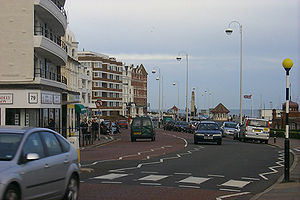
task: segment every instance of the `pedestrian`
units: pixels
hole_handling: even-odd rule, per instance
[[[87,138],[87,132],[88,126],[86,118],[84,118],[80,125],[80,129],[84,140],[85,142]]]
[[[92,127],[93,140],[94,139],[99,139],[99,125],[96,120],[97,119],[93,119],[91,127]]]
[[[54,130],[55,130],[55,121],[51,118],[49,119],[48,128]]]

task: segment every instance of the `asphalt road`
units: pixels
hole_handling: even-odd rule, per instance
[[[244,143],[232,140],[231,138],[224,138],[222,145],[210,144],[194,144],[192,134],[186,133],[178,133],[167,131],[157,131],[157,138],[155,142],[148,140],[142,140],[135,142],[130,142],[129,131],[123,130],[115,142],[102,146],[85,150],[81,152],[82,166],[95,170],[90,173],[82,173],[81,178],[80,199],[84,200],[93,199],[178,199],[249,199],[256,194],[263,191],[275,183],[282,173],[283,155],[282,151],[278,148],[270,145],[255,143]]]

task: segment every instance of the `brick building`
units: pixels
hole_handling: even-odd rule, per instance
[[[140,65],[132,68],[132,76],[131,83],[134,89],[134,102],[136,106],[138,111],[137,113],[138,115],[142,115],[147,114],[147,78],[148,74],[145,69],[143,65],[142,64]]]
[[[290,101],[289,104],[289,120],[290,128],[291,130],[295,130],[300,129],[300,118],[299,105],[295,102]],[[286,103],[284,103],[282,107],[282,111],[279,117],[276,115],[276,111],[274,108],[273,111],[272,128],[279,129],[285,129],[286,115]]]

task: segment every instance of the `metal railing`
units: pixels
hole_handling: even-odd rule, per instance
[[[65,50],[67,53],[67,45],[61,40],[61,36],[58,36],[53,33],[50,29],[42,27],[43,26],[34,26],[34,35],[39,36],[43,36],[49,39]]]
[[[52,80],[63,83],[67,85],[67,78],[63,76],[60,74],[59,74],[52,72],[39,68],[36,67],[34,73],[35,77],[39,77],[47,79]]]

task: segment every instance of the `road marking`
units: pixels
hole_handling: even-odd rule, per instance
[[[187,178],[180,181],[178,182],[181,183],[187,183],[200,184],[210,179],[210,178],[195,177],[191,176]]]
[[[237,190],[229,189],[221,188],[218,190],[224,191],[237,192],[241,192],[241,190]]]
[[[191,186],[183,185],[179,185],[179,187],[186,188],[192,188],[199,189],[201,187],[197,186]]]
[[[158,174],[158,172],[151,172],[147,171],[143,171],[140,173],[149,174]]]
[[[243,193],[239,193],[227,195],[221,196],[216,198],[216,200],[222,200],[226,198],[231,198],[232,197],[246,195],[250,193],[251,192],[241,192]]]
[[[240,181],[234,180],[230,180],[220,185],[222,186],[235,187],[242,188],[248,184],[252,182],[248,181]]]
[[[241,178],[241,179],[245,180],[249,180],[258,181],[261,179],[256,178],[242,177]]]
[[[163,134],[171,136],[182,140],[185,142],[185,147],[184,145],[185,149],[188,145],[188,143],[186,139],[181,137],[169,134],[163,133]]]
[[[282,150],[278,152],[279,154],[278,160],[280,160],[276,162],[277,165],[276,166],[268,167],[271,171],[259,174],[259,176],[260,176],[265,180],[270,180],[266,177],[264,176],[267,175],[278,173],[278,171],[274,168],[279,168],[284,166],[284,151]]]
[[[294,148],[295,151],[300,152],[300,149],[296,148]]]
[[[192,175],[192,173],[173,173],[176,175]]]
[[[109,172],[113,172],[122,173],[126,173],[124,171],[118,170],[109,170]]]
[[[140,181],[158,181],[168,177],[169,176],[163,175],[151,175],[138,179]]]
[[[162,184],[156,183],[139,183],[142,185],[149,185],[156,186],[160,186]]]
[[[113,180],[114,179],[124,177],[129,175],[127,174],[118,174],[112,173],[105,175],[92,178],[94,179],[104,179]]]
[[[226,176],[220,175],[207,175],[210,177],[217,177],[224,178]]]
[[[117,182],[107,181],[103,181],[100,183],[107,184],[121,184],[123,182]]]

